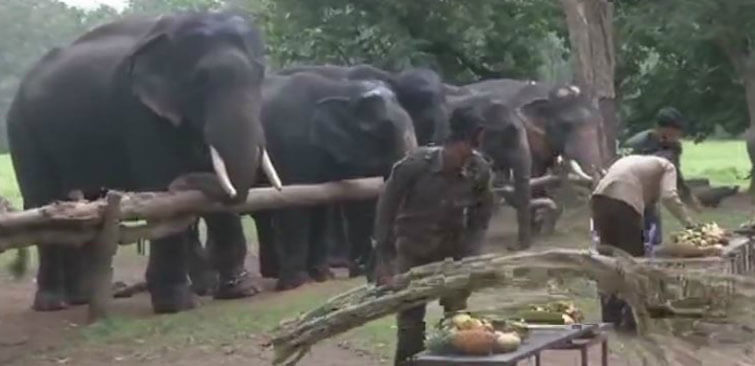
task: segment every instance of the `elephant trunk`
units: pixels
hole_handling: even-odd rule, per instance
[[[567,140],[564,147],[564,158],[574,162],[571,167],[579,176],[589,176],[592,180],[599,175],[602,168],[602,161],[601,152],[599,144],[600,140],[597,129],[592,126],[588,126],[578,129],[572,133]]]
[[[270,182],[275,185],[280,185],[280,181],[270,160],[265,149],[264,136],[259,116],[259,108],[260,98],[256,97],[259,93],[253,93],[246,89],[228,91],[216,96],[208,105],[205,124],[205,137],[210,150],[212,166],[224,191],[235,201],[241,201],[246,199],[248,191],[259,179],[258,172],[260,168],[267,175]]]

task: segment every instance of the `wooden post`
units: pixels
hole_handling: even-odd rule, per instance
[[[108,307],[112,294],[112,290],[111,286],[113,274],[113,269],[112,262],[117,250],[119,237],[119,224],[121,213],[120,205],[122,197],[122,193],[112,191],[107,193],[102,226],[94,242],[87,245],[95,245],[92,249],[92,294],[88,311],[88,321],[91,323],[104,318],[108,316]]]

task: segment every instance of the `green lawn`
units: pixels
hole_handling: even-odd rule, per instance
[[[749,174],[751,165],[746,150],[744,141],[711,141],[698,144],[690,142],[684,142],[681,165],[685,178],[705,177],[711,179],[711,184],[722,185],[740,185],[745,187],[750,183],[746,178]]]

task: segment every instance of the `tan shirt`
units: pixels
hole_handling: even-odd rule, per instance
[[[677,177],[674,165],[669,161],[661,157],[642,155],[629,155],[618,160],[609,168],[607,173],[598,184],[593,194],[605,196],[625,202],[635,209],[642,216],[646,206],[654,205],[660,200],[679,221],[686,225],[692,223],[677,192]]]

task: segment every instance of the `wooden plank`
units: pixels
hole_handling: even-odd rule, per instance
[[[106,197],[106,205],[103,214],[104,221],[101,230],[94,243],[90,243],[93,255],[92,258],[92,278],[93,282],[91,299],[88,310],[88,320],[90,323],[107,317],[108,313],[108,306],[112,297],[113,258],[117,250],[119,235],[120,205],[123,194],[116,192],[109,192]]]

